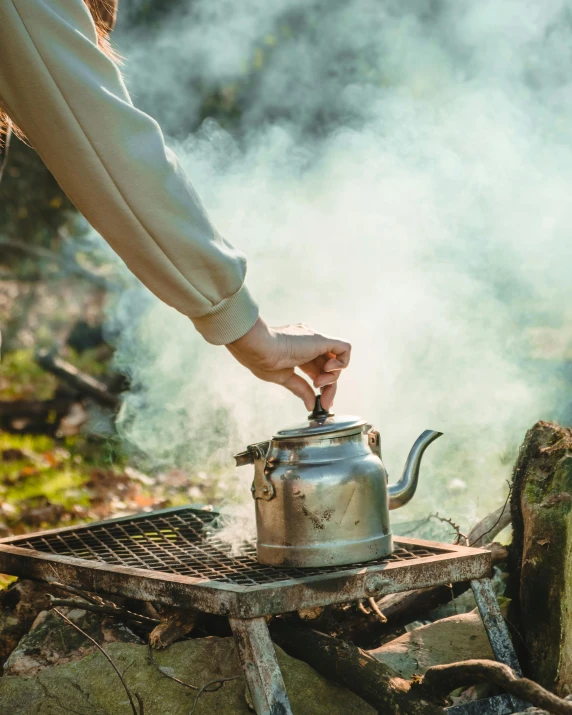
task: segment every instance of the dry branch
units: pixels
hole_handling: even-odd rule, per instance
[[[169,607],[161,610],[161,622],[154,628],[149,637],[149,642],[152,647],[156,649],[160,649],[165,648],[172,643],[190,633],[195,627],[200,616],[199,611],[194,610]]]
[[[389,667],[377,661],[366,652],[344,641],[302,627],[276,622],[270,626],[273,639],[291,656],[303,660],[323,676],[352,691],[377,710],[395,715],[443,715],[443,709],[426,699],[424,695],[413,692],[409,682],[402,678]]]
[[[469,531],[468,538],[469,545],[475,547],[482,547],[486,544],[492,542],[499,533],[511,523],[511,513],[509,499],[504,505],[480,521]]]
[[[70,363],[55,355],[52,351],[43,350],[37,352],[35,358],[37,364],[45,370],[53,374],[64,381],[72,388],[78,392],[88,396],[104,406],[115,408],[118,406],[119,402],[118,396],[110,392],[105,384],[89,375],[79,370]]]
[[[536,707],[542,708],[554,715],[572,715],[572,702],[566,701],[555,695],[529,679],[517,677],[509,666],[495,661],[483,660],[473,660],[445,665],[438,665],[428,669],[421,684],[413,687],[427,697],[436,699],[446,696],[454,690],[458,688],[470,686],[479,683],[491,683],[503,689],[509,694]]]
[[[160,621],[112,605],[96,604],[76,599],[64,599],[56,598],[50,595],[50,603],[51,607],[55,607],[78,608],[86,611],[108,615],[125,620],[125,621],[139,624],[143,623],[154,626],[158,625]]]

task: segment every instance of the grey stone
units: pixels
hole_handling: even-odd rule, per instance
[[[446,618],[413,630],[386,644],[377,649],[369,651],[371,655],[396,671],[403,677],[409,679],[415,674],[419,675],[424,673],[432,666],[477,658],[494,659],[485,629],[477,611]]]
[[[33,676],[45,667],[56,664],[60,665],[83,657],[97,650],[91,642],[53,611],[43,611],[37,617],[28,633],[24,635],[4,664],[4,674],[18,676]],[[114,619],[83,610],[62,608],[61,611],[74,623],[101,645],[116,642],[141,643],[141,640],[126,627]]]
[[[35,677],[0,677],[0,715],[130,715],[131,710],[126,693],[118,677],[102,654],[98,652],[67,664],[43,668]],[[194,715],[251,715],[245,696],[245,683],[233,639],[212,637],[178,642],[163,651],[153,653],[158,666],[186,682],[200,687],[216,678],[240,675],[239,679],[227,682],[217,691],[201,695]],[[196,693],[163,676],[149,661],[147,646],[134,644],[112,643],[105,648],[123,676],[132,694],[142,698],[146,715],[189,715]],[[375,710],[354,694],[327,681],[306,664],[290,657],[277,648],[277,655],[295,715],[375,715]]]
[[[5,661],[23,636],[28,632],[39,612],[46,608],[48,601],[46,593],[49,589],[48,585],[28,580],[19,580],[7,589],[0,592],[0,664]]]

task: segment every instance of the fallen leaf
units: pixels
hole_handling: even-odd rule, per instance
[[[150,496],[146,496],[142,494],[135,495],[134,503],[139,507],[144,507],[151,506],[155,503],[155,499]]]
[[[20,478],[23,478],[35,475],[38,473],[38,468],[35,466],[31,465],[27,465],[20,470],[19,475]]]

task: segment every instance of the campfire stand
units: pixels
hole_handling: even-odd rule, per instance
[[[221,615],[229,619],[257,715],[292,715],[291,709],[266,622],[266,616],[337,603],[346,603],[403,591],[465,581],[470,582],[495,657],[520,674],[519,664],[490,582],[490,553],[485,550],[406,538],[397,538],[394,553],[380,560],[348,566],[303,569],[268,567],[257,563],[254,544],[245,545],[239,556],[232,556],[229,547],[216,539],[213,526],[217,513],[188,507],[177,507],[156,512],[4,539],[0,541],[0,572],[52,582],[58,582],[95,592],[103,592]],[[504,715],[524,709],[523,704],[507,694],[448,708],[449,715]]]

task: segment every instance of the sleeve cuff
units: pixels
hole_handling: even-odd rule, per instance
[[[192,317],[191,319],[195,327],[207,342],[216,345],[224,345],[239,339],[251,329],[257,320],[259,313],[258,306],[244,284],[238,292],[220,302],[208,313],[200,317]]]

